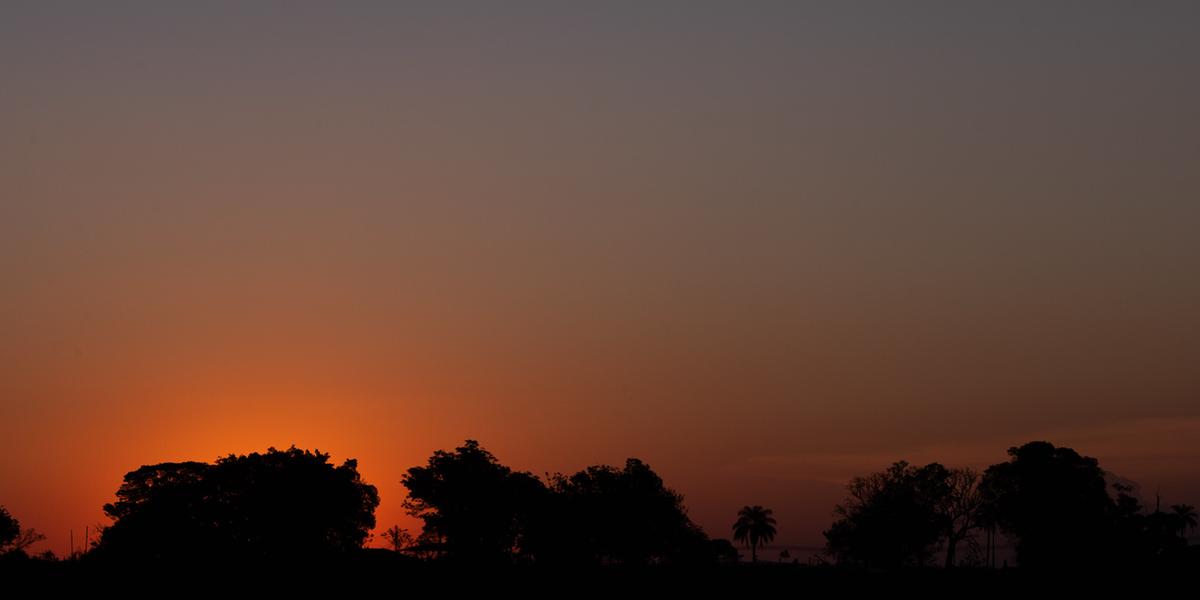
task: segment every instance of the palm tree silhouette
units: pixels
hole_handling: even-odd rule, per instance
[[[1197,527],[1198,521],[1198,517],[1195,507],[1185,504],[1175,505],[1171,507],[1177,520],[1181,539],[1186,537],[1186,533],[1189,529],[1193,530]]]
[[[772,517],[773,511],[758,505],[752,506],[744,506],[738,513],[738,518],[733,527],[734,539],[750,547],[752,555],[752,563],[757,561],[756,549],[759,545],[773,540],[776,533],[776,520]]]

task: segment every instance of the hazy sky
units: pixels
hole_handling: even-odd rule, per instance
[[[662,474],[712,536],[727,536],[738,507],[757,503],[776,509],[782,543],[817,545],[848,479],[901,459],[981,466],[1005,460],[1005,448],[1038,438],[1071,446],[1171,503],[1200,499],[1200,2],[507,2],[65,3],[40,1],[0,3],[0,504],[50,538],[39,547],[66,552],[69,532],[99,523],[124,473],[141,465],[298,445],[353,458],[382,495],[378,524],[417,527],[401,509],[403,470],[473,437],[512,467],[541,474],[640,457]]]

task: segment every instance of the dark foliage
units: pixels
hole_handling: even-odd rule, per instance
[[[16,540],[20,533],[20,526],[18,521],[9,513],[5,507],[0,506],[0,548],[6,547],[11,543]]]
[[[1113,534],[1112,519],[1116,507],[1108,493],[1105,477],[1096,459],[1080,455],[1070,448],[1058,447],[1046,442],[1033,442],[1007,450],[1012,460],[987,468],[981,489],[993,509],[998,526],[1016,537],[1017,558],[1022,566],[1037,568],[1083,566],[1105,561],[1111,557]]]
[[[840,564],[855,564],[880,568],[892,568],[928,565],[950,524],[946,509],[951,490],[948,484],[951,472],[937,462],[918,468],[900,460],[884,471],[853,479],[848,487],[849,495],[846,501],[834,509],[840,517],[825,533],[828,550]]]
[[[472,439],[452,452],[436,451],[425,466],[410,469],[402,481],[410,495],[406,505],[411,513],[424,521],[423,543],[417,545],[451,561],[478,564],[506,564],[516,562],[565,565],[689,563],[716,559],[704,533],[688,518],[680,495],[665,486],[661,478],[640,460],[630,458],[622,469],[609,466],[594,466],[569,476],[560,474],[549,478],[549,486],[528,472],[513,472]]]
[[[44,539],[44,535],[31,528],[22,529],[18,520],[11,515],[4,506],[0,506],[0,556],[12,557],[17,556],[25,556],[26,550],[30,546]]]
[[[1105,562],[1114,564],[1144,567],[1183,562],[1188,548],[1187,541],[1183,534],[1186,527],[1186,519],[1179,511],[1165,512],[1158,509],[1147,514],[1139,501],[1133,494],[1131,486],[1119,484],[1114,486],[1117,492],[1111,526],[1110,553]]]
[[[538,478],[527,472],[515,472],[500,463],[474,440],[468,440],[453,452],[438,450],[430,458],[426,466],[410,468],[401,481],[410,494],[405,506],[411,514],[424,521],[423,546],[451,560],[473,563],[500,564],[511,561],[515,556],[528,554],[527,534],[535,512],[546,503],[547,490]]]
[[[1017,559],[1022,567],[1035,569],[1130,568],[1159,567],[1188,561],[1188,545],[1184,534],[1194,516],[1191,507],[1179,506],[1166,513],[1158,508],[1148,514],[1127,484],[1112,485],[1116,495],[1110,495],[1104,472],[1096,459],[1080,455],[1070,448],[1057,447],[1047,442],[1032,442],[1009,450],[1011,461],[991,466],[985,473],[982,489],[998,525],[1016,538]]]
[[[726,573],[793,568],[782,565],[738,565],[738,552],[728,539],[711,540],[689,518],[681,496],[641,460],[629,458],[621,468],[599,464],[569,475],[557,474],[543,479],[508,468],[472,439],[452,452],[436,451],[425,466],[410,468],[402,480],[411,495],[405,506],[425,523],[417,539],[397,526],[382,534],[393,550],[364,549],[379,498],[375,488],[361,480],[354,459],[335,467],[326,454],[295,449],[220,458],[214,463],[188,462],[147,465],[127,474],[114,502],[103,507],[112,520],[92,552],[57,560],[51,552],[32,557],[23,550],[43,537],[0,508],[0,567],[49,571],[56,562],[100,565],[115,572],[140,572],[148,562],[171,574],[220,563],[225,573],[261,572],[263,562],[285,565],[294,573],[309,573],[317,564],[347,573],[423,572],[431,575],[488,572],[477,568],[504,566],[513,573],[540,574],[703,573],[725,562]],[[825,533],[828,551],[840,565],[869,567],[871,572],[914,573],[913,567],[930,566],[943,550],[947,567],[956,565],[955,545],[965,544],[971,552],[963,564],[981,566],[977,530],[987,533],[989,566],[995,564],[991,541],[997,527],[1015,540],[1021,571],[1039,576],[1088,568],[1117,572],[1185,571],[1200,566],[1200,555],[1185,537],[1197,524],[1196,508],[1183,504],[1147,511],[1129,484],[1108,485],[1096,459],[1041,441],[1009,449],[1010,461],[989,467],[982,478],[970,469],[950,469],[934,462],[918,468],[900,460],[881,472],[852,479],[846,501],[835,509],[840,518]],[[755,551],[774,536],[775,522],[767,508],[746,506],[740,512],[734,536]]]
[[[776,534],[776,522],[771,509],[767,509],[759,505],[745,506],[739,511],[737,520],[732,527],[735,541],[740,541],[751,549],[752,562],[757,562],[757,548],[762,544],[768,543],[773,540]]]
[[[555,542],[542,544],[540,554],[548,559],[566,558],[604,564],[640,565],[666,563],[685,563],[705,559],[710,551],[705,534],[688,518],[682,496],[664,485],[663,481],[649,466],[637,459],[630,458],[621,469],[605,465],[593,466],[569,476],[557,475],[550,480],[554,520],[541,529]]]
[[[886,471],[851,480],[847,501],[834,509],[840,518],[825,532],[828,552],[840,563],[887,569],[929,565],[934,555],[945,549],[946,567],[956,565],[956,548],[964,542],[973,552],[973,564],[980,564],[977,531],[984,531],[988,564],[994,565],[994,532],[998,528],[1014,539],[1019,565],[1030,570],[1072,570],[1117,567],[1139,569],[1182,564],[1191,560],[1185,532],[1197,522],[1194,508],[1183,504],[1147,513],[1128,485],[1114,484],[1115,498],[1109,492],[1105,474],[1095,459],[1043,441],[1009,449],[1010,461],[989,467],[981,477],[971,469],[948,469],[934,462],[918,469],[901,460]]]
[[[374,524],[374,511],[379,501],[376,488],[361,481],[354,459],[336,467],[328,461],[330,455],[293,448],[282,451],[271,448],[266,454],[230,455],[211,464],[198,462],[168,463],[144,466],[127,474],[117,494],[117,501],[103,508],[114,524],[104,529],[96,550],[100,556],[159,560],[240,561],[251,559],[314,559],[361,548]]]

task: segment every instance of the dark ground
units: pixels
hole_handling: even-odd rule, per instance
[[[402,559],[387,551],[369,551],[352,560],[299,563],[164,565],[72,561],[0,560],[0,574],[7,590],[23,590],[9,597],[87,593],[130,597],[251,596],[261,597],[314,596],[349,597],[365,595],[395,597],[445,596],[526,597],[752,597],[841,597],[845,596],[946,597],[1048,597],[1082,598],[1095,595],[1137,597],[1193,597],[1200,573],[1194,560],[1187,565],[1147,570],[1119,569],[1067,572],[1035,572],[1018,569],[913,569],[887,572],[835,567],[770,563],[713,565],[708,567],[606,567],[554,569],[529,565],[498,568],[467,567]]]

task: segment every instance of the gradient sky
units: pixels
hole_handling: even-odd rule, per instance
[[[364,476],[380,488],[379,525],[417,526],[403,513],[401,475],[437,450],[476,438],[508,465],[541,474],[642,457],[684,496],[692,514],[713,536],[725,536],[742,504],[775,508],[782,543],[816,545],[847,480],[901,459],[978,466],[1004,461],[1006,448],[1039,438],[1071,446],[1167,502],[1200,502],[1200,2],[504,2],[68,3],[40,1],[0,3],[0,505],[49,537],[39,548],[67,552],[69,530],[99,523],[125,472],[143,465],[300,445],[358,459]]]

